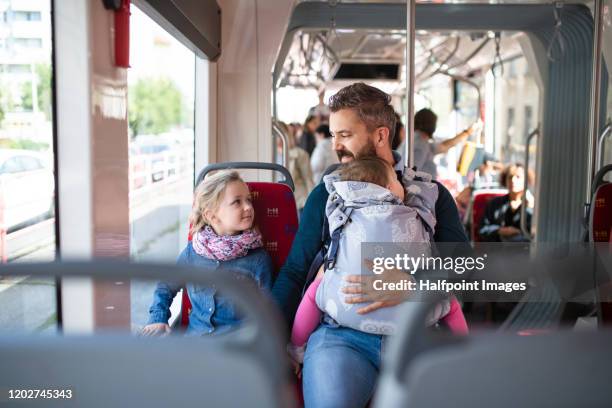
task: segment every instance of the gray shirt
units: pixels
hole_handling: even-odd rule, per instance
[[[434,180],[437,178],[437,171],[435,163],[433,161],[437,144],[423,133],[421,131],[415,130],[414,139],[414,166],[416,166],[417,170],[430,174]],[[405,140],[397,149],[402,156],[402,161],[404,160],[405,152]]]

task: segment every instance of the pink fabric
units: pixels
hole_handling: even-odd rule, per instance
[[[320,283],[323,279],[322,277],[316,278],[308,288],[303,298],[298,307],[294,321],[291,337],[292,344],[296,346],[304,346],[312,332],[318,327],[322,313],[317,306],[316,301],[316,293]]]
[[[450,329],[453,334],[462,335],[467,335],[469,332],[468,326],[459,303],[455,297],[452,297],[451,301],[450,310],[448,314],[440,320]]]
[[[308,288],[297,310],[291,335],[291,343],[296,346],[304,346],[312,332],[318,327],[322,313],[317,306],[316,301],[316,292],[323,277],[316,278]],[[455,297],[452,296],[449,313],[441,319],[441,322],[446,325],[453,334],[460,335],[467,335],[469,332],[468,326],[459,303]]]
[[[211,259],[222,261],[226,261],[242,257],[246,255],[250,249],[258,248],[263,246],[261,233],[254,229],[247,230],[240,234],[236,235],[221,236],[216,234],[210,226],[206,226],[193,236],[192,243],[194,250],[198,255]]]

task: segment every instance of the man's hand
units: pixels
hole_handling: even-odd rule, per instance
[[[374,280],[380,280],[384,283],[398,283],[409,278],[413,280],[412,276],[403,271],[394,268],[387,270],[381,274],[375,275],[348,275],[344,279],[348,284],[342,288],[342,292],[352,296],[345,297],[345,302],[351,304],[372,302],[371,303],[357,310],[357,314],[366,314],[381,308],[395,306],[401,303],[407,299],[409,295],[409,291],[401,290],[374,290]],[[370,270],[373,266],[372,261],[368,260],[363,261]]]

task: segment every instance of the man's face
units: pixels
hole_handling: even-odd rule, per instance
[[[376,147],[374,142],[375,136],[374,132],[369,132],[365,124],[352,109],[343,109],[330,114],[329,124],[333,142],[332,146],[337,155],[340,162],[345,163],[349,162],[356,158],[373,155],[377,155]]]

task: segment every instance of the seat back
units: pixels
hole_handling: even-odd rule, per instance
[[[453,406],[459,408],[478,407],[576,407],[580,406],[599,407],[609,406],[612,399],[612,389],[609,385],[612,359],[612,330],[593,332],[560,332],[541,336],[481,335],[468,339],[463,343],[436,348],[419,354],[408,369],[404,379],[395,379],[395,384],[389,385],[394,379],[382,373],[375,406],[388,408]]]
[[[428,311],[434,303],[436,294],[427,294],[424,302],[406,302],[403,306],[397,332],[389,341],[378,383],[374,406],[387,408],[452,406],[457,407],[489,406],[502,407],[569,407],[580,406],[599,407],[608,406],[612,398],[612,390],[609,386],[612,356],[612,330],[602,330],[594,332],[560,332],[537,336],[520,336],[498,333],[467,336],[441,336],[426,330],[423,324]]]
[[[231,272],[220,274],[185,265],[137,264],[103,261],[74,263],[61,262],[45,264],[9,264],[0,268],[0,276],[29,276],[39,280],[53,278],[70,280],[103,278],[109,282],[124,281],[152,282],[172,276],[179,281],[208,286],[214,284],[235,300],[237,307],[244,311],[245,319],[239,330],[217,336],[190,336],[172,335],[161,338],[136,337],[129,333],[96,331],[90,335],[44,335],[37,333],[31,335],[7,336],[6,332],[0,334],[0,389],[37,389],[46,384],[58,389],[69,389],[72,393],[72,399],[47,399],[42,405],[54,407],[142,407],[155,408],[204,406],[221,407],[247,406],[280,407],[293,406],[289,367],[286,361],[280,312],[257,288],[252,281],[236,279],[240,272]],[[101,399],[100,388],[102,380],[105,396]]]
[[[274,265],[274,276],[275,278],[288,255],[298,228],[297,208],[292,190],[288,185],[284,184],[268,182],[247,182],[251,193],[255,212],[255,222],[262,235],[264,247],[271,257]],[[191,304],[187,292],[183,289],[181,325],[186,327],[189,322],[189,314],[191,310]]]
[[[507,194],[507,191],[503,189],[494,189],[490,190],[478,190],[473,193],[471,211],[471,220],[470,233],[472,242],[478,242],[482,240],[478,232],[483,218],[484,218],[485,213],[488,202],[492,199]]]

